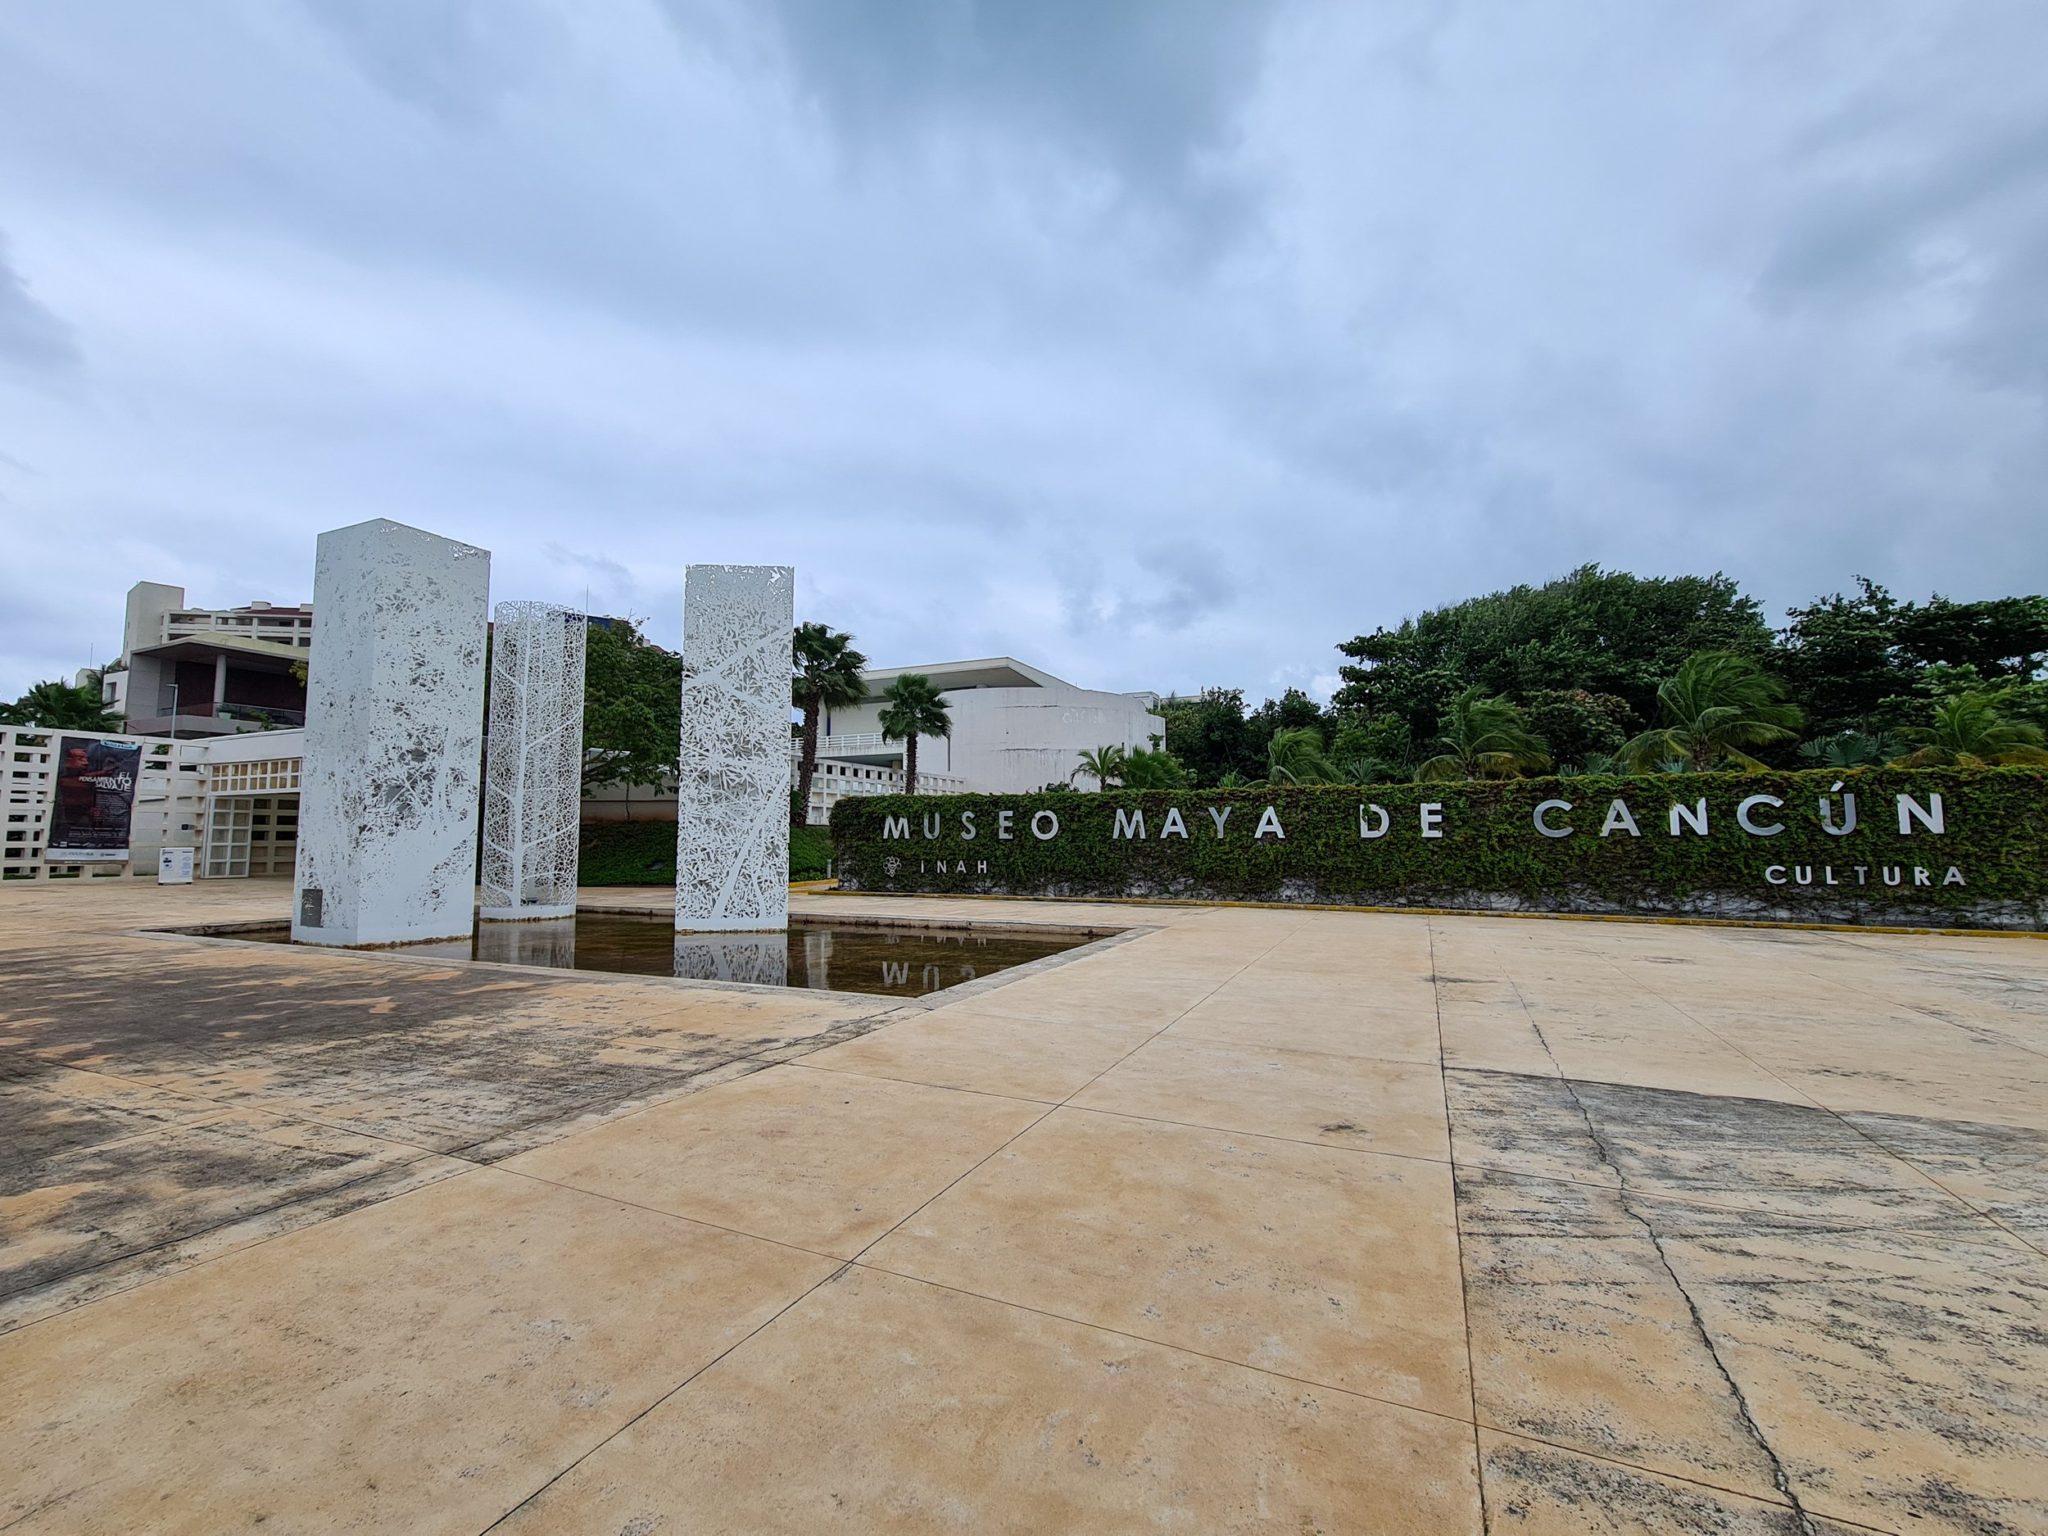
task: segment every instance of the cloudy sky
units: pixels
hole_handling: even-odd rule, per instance
[[[1011,653],[1097,687],[1330,686],[1338,640],[1442,601],[1597,561],[1650,574],[1725,568],[1775,611],[1865,572],[1909,594],[1994,595],[2048,583],[2048,4],[1760,2],[1085,0],[78,0],[8,8],[0,43],[0,697],[119,650],[122,593],[137,578],[181,582],[197,604],[307,598],[317,531],[384,515],[491,548],[495,593],[640,615],[673,644],[688,561],[795,563],[802,614],[853,630],[878,663]]]

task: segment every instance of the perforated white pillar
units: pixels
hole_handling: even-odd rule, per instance
[[[584,615],[546,603],[509,601],[498,604],[493,625],[488,747],[485,778],[480,916],[489,921],[559,918],[574,914],[580,834],[583,715],[587,621]]]
[[[482,747],[484,662],[490,555],[487,551],[379,518],[322,534],[318,540],[292,935],[299,942],[343,947],[467,938],[472,928]]]
[[[678,931],[769,930],[787,927],[787,909],[793,568],[780,566],[688,566],[685,584],[675,924]]]

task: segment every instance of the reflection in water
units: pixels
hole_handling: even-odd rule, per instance
[[[767,933],[675,933],[673,948],[674,965],[672,974],[679,978],[783,986],[788,985],[789,943],[783,931]]]
[[[915,997],[952,987],[1088,943],[1095,935],[1075,932],[888,927],[795,920],[785,933],[677,934],[668,915],[579,913],[574,919],[480,924],[470,943],[405,946],[396,952],[549,967]],[[243,933],[239,937],[289,942],[289,927]]]
[[[475,932],[472,955],[476,960],[562,968],[575,968],[576,926],[573,917],[534,921],[502,922],[480,922]]]

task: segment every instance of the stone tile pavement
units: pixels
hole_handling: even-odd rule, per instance
[[[799,913],[1146,928],[1142,935],[934,1006],[137,936],[136,929],[282,915],[289,893],[263,882],[170,889],[111,883],[0,889],[0,1531],[328,1530],[543,1533],[910,1531],[1994,1533],[2048,1531],[2048,944],[2035,941],[1445,917],[818,896]],[[665,892],[588,895],[658,908]]]

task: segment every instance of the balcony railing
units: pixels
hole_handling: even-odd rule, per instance
[[[889,741],[881,732],[865,733],[846,733],[822,736],[819,742],[820,757],[868,754],[899,749],[902,743]]]

